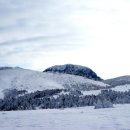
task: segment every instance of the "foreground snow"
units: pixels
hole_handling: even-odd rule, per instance
[[[61,110],[60,109],[44,110],[16,111],[4,112],[0,112],[0,129],[3,130],[102,130],[100,129],[107,130],[130,130],[130,104],[126,104],[122,105],[116,105],[115,108],[97,109],[93,109],[93,107],[70,108],[69,108]]]

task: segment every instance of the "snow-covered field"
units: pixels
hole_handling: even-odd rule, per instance
[[[89,91],[81,91],[83,95],[97,95],[101,93],[101,90],[93,90]]]
[[[0,112],[0,130],[130,130],[130,104],[125,104],[123,105],[115,105],[115,108],[97,109],[93,109],[93,107],[70,108],[64,109],[60,109],[36,110],[18,111]]]

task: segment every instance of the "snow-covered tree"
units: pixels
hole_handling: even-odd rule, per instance
[[[94,104],[95,108],[94,106],[95,109],[106,108],[113,108],[113,104],[108,100],[104,99],[106,100],[100,100],[98,99],[97,103]]]

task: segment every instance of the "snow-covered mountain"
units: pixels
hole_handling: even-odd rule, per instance
[[[72,75],[68,74],[56,73],[42,72],[29,70],[16,67],[17,68],[12,68],[4,69],[0,70],[0,95],[2,98],[2,92],[6,89],[11,89],[26,90],[29,92],[33,92],[38,90],[53,89],[70,89],[87,90],[91,90],[96,89],[105,88],[109,85],[99,81],[96,81],[79,76]]]
[[[98,76],[97,75],[94,71],[87,67],[82,66],[80,65],[66,64],[64,65],[59,65],[53,66],[49,68],[48,67],[45,71],[44,69],[44,72],[55,72],[69,74],[81,76],[91,79],[98,81],[99,81],[103,80]]]
[[[96,81],[85,77],[72,74],[69,74],[49,71],[47,72],[42,72],[24,69],[17,67],[13,68],[3,67],[0,71],[0,111],[15,110],[20,110],[37,109],[60,108],[73,107],[88,106],[92,106],[96,104],[99,105],[98,103],[107,101],[108,100],[110,104],[123,103],[129,103],[130,96],[130,86],[129,82],[130,80],[129,76],[126,76],[109,80],[102,81]],[[104,103],[103,106],[98,108],[104,108]],[[107,85],[108,81],[112,81],[108,83]],[[113,85],[112,83],[117,83]],[[108,103],[105,107],[109,105]]]

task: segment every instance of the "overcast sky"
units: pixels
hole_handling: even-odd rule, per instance
[[[0,66],[19,66],[25,68],[37,70],[43,70],[48,67],[55,65],[65,64],[68,63],[77,64],[89,67],[95,71],[98,75],[105,79],[119,76],[124,75],[130,75],[130,62],[129,58],[130,54],[130,0],[0,0]]]

